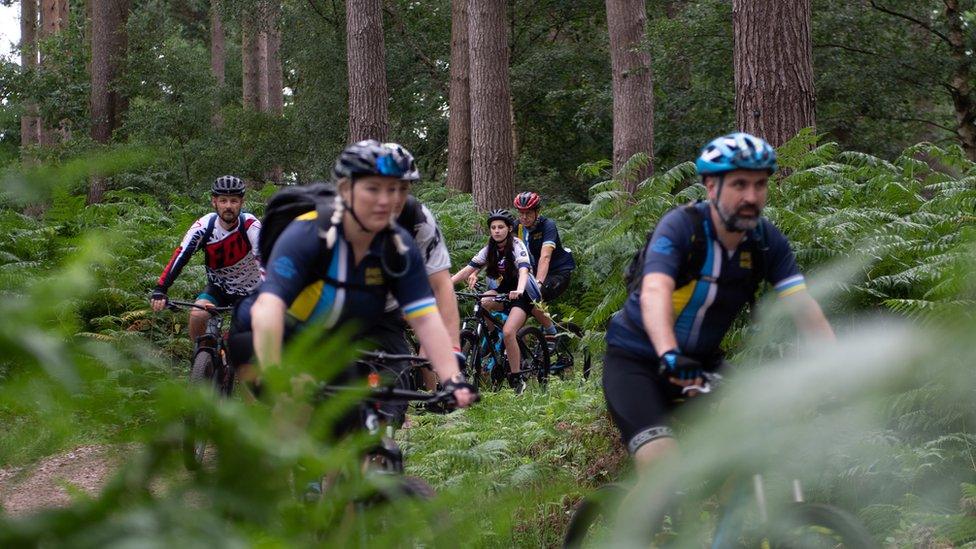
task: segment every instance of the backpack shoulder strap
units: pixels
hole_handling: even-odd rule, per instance
[[[416,237],[417,231],[417,225],[423,220],[424,216],[422,208],[422,203],[412,195],[409,195],[402,211],[396,220],[397,224],[406,230],[412,237]]]
[[[698,206],[702,201],[692,201],[681,208],[691,217],[694,227],[690,251],[687,257],[685,275],[689,280],[701,278],[708,279],[712,277],[711,272],[704,272],[711,232],[707,225],[707,221]],[[678,283],[683,286],[687,281],[682,284]]]
[[[198,244],[198,249],[203,249],[206,253],[206,246],[213,234],[215,227],[217,219],[220,214],[216,214],[211,217],[203,234],[199,246]]]

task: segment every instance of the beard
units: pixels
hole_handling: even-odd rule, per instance
[[[237,220],[238,216],[238,213],[231,209],[227,209],[219,212],[219,214],[222,220],[227,223],[231,223]]]
[[[727,220],[726,225],[730,230],[741,232],[751,231],[758,226],[762,210],[760,207],[753,205],[747,205],[736,209],[734,212],[729,212],[721,206],[719,206],[723,217]]]

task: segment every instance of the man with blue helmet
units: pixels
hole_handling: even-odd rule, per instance
[[[760,215],[766,203],[768,179],[777,169],[775,150],[763,140],[745,133],[733,133],[713,140],[702,151],[695,164],[708,193],[708,200],[677,208],[662,217],[641,256],[643,260],[636,271],[640,279],[621,310],[614,315],[608,327],[603,386],[608,408],[640,470],[677,449],[667,417],[680,397],[696,395],[694,391],[682,392],[685,387],[702,385],[702,373],[716,370],[722,362],[720,343],[743,307],[752,302],[761,282],[766,280],[781,298],[789,299],[797,327],[806,335],[832,341],[833,331],[817,303],[810,297],[787,240],[771,222]]]

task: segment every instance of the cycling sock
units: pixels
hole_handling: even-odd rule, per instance
[[[555,335],[557,334],[557,330],[555,324],[551,324],[548,328],[544,327],[542,329],[545,335]]]

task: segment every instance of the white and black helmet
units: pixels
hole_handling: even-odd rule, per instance
[[[374,175],[395,177],[403,181],[415,182],[421,178],[412,155],[407,149],[396,143],[381,143],[375,140],[364,140],[346,147],[339,155],[333,169],[333,175],[335,179],[348,178],[353,181],[356,177]]]
[[[215,179],[212,185],[211,190],[212,195],[227,195],[244,196],[245,192],[245,184],[240,178],[230,175],[224,175]]]

